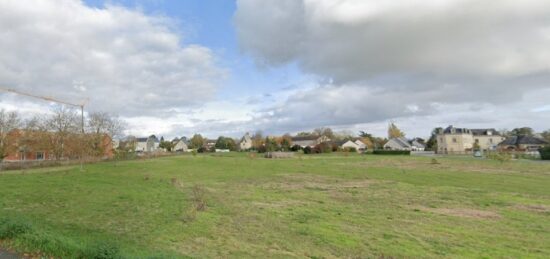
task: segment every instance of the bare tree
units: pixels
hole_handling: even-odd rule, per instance
[[[65,158],[65,154],[67,140],[76,135],[79,131],[79,117],[77,112],[73,109],[64,107],[65,106],[60,106],[53,110],[53,114],[44,122],[43,127],[51,133],[46,135],[49,139],[49,143],[53,152],[55,159],[58,160]],[[78,143],[70,143],[75,145]],[[79,149],[83,147],[75,147]]]
[[[0,112],[0,170],[1,168],[1,163],[6,156],[11,152],[15,150],[15,145],[13,138],[10,138],[10,134],[15,130],[19,128],[21,124],[20,115],[16,112],[6,112],[3,108]]]
[[[89,134],[86,139],[87,139],[91,150],[94,156],[99,156],[103,155],[108,148],[112,145],[114,138],[119,137],[122,133],[124,128],[124,124],[119,118],[108,113],[102,112],[89,113],[88,119],[87,126]]]

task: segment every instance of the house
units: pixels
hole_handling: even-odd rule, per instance
[[[160,142],[158,138],[154,135],[144,138],[136,138],[136,142],[135,149],[136,152],[151,152],[155,151],[159,148]]]
[[[312,148],[319,144],[331,141],[329,137],[323,136],[319,136],[313,135],[311,136],[301,136],[293,137],[292,140],[293,145],[297,145],[303,148],[308,147],[308,146]]]
[[[412,150],[413,148],[407,139],[403,137],[398,137],[400,138],[392,138],[388,140],[388,142],[382,147],[386,150],[399,150],[401,151],[406,150],[404,151]]]
[[[252,139],[249,134],[250,133],[246,133],[241,139],[239,146],[240,150],[248,150],[252,148],[253,147],[253,143]]]
[[[209,150],[213,150],[215,147],[217,140],[210,139],[206,139],[204,143],[206,149],[207,148]]]
[[[498,133],[495,129],[471,129],[472,134],[474,139],[474,148],[478,147],[480,150],[485,151],[493,151],[497,149],[498,144],[505,140],[505,138]]]
[[[365,151],[367,149],[365,144],[361,141],[359,139],[355,140],[356,141],[350,140],[344,141],[342,144],[338,143],[339,145],[343,150],[352,148],[359,152]]]
[[[188,147],[186,142],[184,138],[174,138],[176,139],[172,140],[173,149],[171,150],[178,152],[186,152],[188,151]]]
[[[425,149],[425,147],[424,140],[419,138],[414,138],[414,139],[409,141],[409,142],[411,146],[411,150],[414,151],[424,151]]]
[[[506,139],[498,144],[498,151],[527,152],[534,152],[545,146],[550,144],[546,141],[542,139],[532,136],[521,135],[519,136],[513,136]]]
[[[469,154],[475,149],[486,151],[495,150],[498,144],[505,139],[494,129],[476,129],[456,128],[451,125],[446,128],[439,131],[436,137],[438,148],[436,153],[445,154]]]

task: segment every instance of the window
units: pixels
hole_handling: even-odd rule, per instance
[[[457,143],[457,139],[455,138],[453,138],[452,141],[453,143]]]
[[[36,152],[36,160],[44,160],[44,152]]]

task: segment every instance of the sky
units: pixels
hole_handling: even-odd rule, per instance
[[[542,0],[511,1],[435,0],[412,1],[348,0],[85,0],[5,0],[0,2],[0,86],[74,102],[89,101],[85,110],[108,112],[117,115],[127,123],[127,134],[142,136],[154,134],[167,137],[188,136],[197,133],[213,138],[221,135],[235,137],[260,130],[267,134],[295,133],[321,127],[354,133],[365,131],[384,137],[389,122],[394,122],[410,137],[427,137],[433,128],[451,125],[459,127],[509,129],[528,126],[540,131],[550,128],[550,2]],[[46,114],[52,104],[9,94],[0,94],[0,108],[19,111],[24,114]]]

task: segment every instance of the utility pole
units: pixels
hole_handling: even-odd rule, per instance
[[[84,137],[84,108],[86,104],[87,100],[87,99],[81,103],[77,104],[60,100],[45,96],[41,96],[24,92],[19,91],[14,89],[2,87],[0,85],[0,91],[2,91],[33,98],[45,100],[46,101],[58,103],[75,107],[80,108],[81,112],[81,131],[83,139]],[[83,171],[83,166],[82,155],[81,153],[80,162],[80,170]]]

